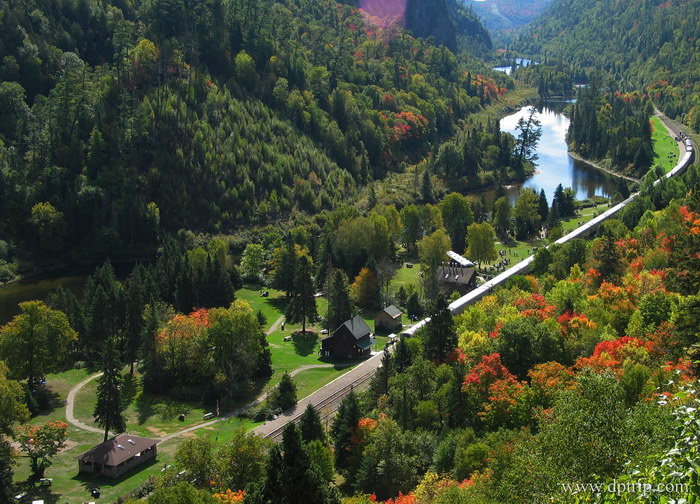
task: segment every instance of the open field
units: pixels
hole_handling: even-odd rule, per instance
[[[677,144],[673,137],[669,135],[667,130],[661,121],[658,116],[652,116],[651,120],[652,124],[652,137],[655,154],[654,163],[661,165],[666,173],[670,171],[678,161],[678,155],[679,153]]]

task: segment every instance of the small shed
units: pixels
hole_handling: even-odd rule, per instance
[[[373,342],[371,335],[371,329],[363,319],[358,314],[352,318],[348,320],[334,331],[333,334],[321,340],[321,348],[320,352],[322,357],[333,357],[343,359],[355,359],[371,356],[371,346]]]
[[[157,456],[157,439],[146,438],[125,434],[120,434],[115,437],[104,442],[83,453],[77,457],[80,473],[100,475],[117,478],[133,468],[143,464]]]
[[[375,332],[384,331],[392,332],[402,328],[401,316],[402,318],[402,312],[394,305],[390,305],[377,313],[374,318]]]

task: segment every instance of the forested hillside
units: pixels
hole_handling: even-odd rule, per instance
[[[474,58],[457,57],[449,48],[435,46],[436,28],[407,18],[408,28],[429,39],[414,38],[400,27],[359,8],[322,0],[286,2],[238,0],[176,1],[61,0],[0,1],[0,215],[0,231],[30,247],[61,255],[70,242],[72,258],[151,252],[159,232],[192,229],[215,232],[241,225],[275,220],[297,211],[315,212],[347,199],[363,184],[425,157],[442,140],[455,134],[457,121],[504,92],[507,77],[488,78]],[[438,1],[452,15],[448,21],[456,44],[477,54],[488,50],[491,40],[471,12]],[[436,2],[414,1],[415,14]]]
[[[636,1],[618,0],[556,0],[515,44],[524,53],[549,54],[562,58],[584,67],[592,67],[608,72],[612,77],[607,84],[611,91],[645,89],[666,114],[682,119],[696,130],[700,130],[700,63],[697,57],[700,52],[700,3],[693,0],[640,0]]]

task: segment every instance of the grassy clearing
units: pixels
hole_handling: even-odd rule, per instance
[[[272,325],[284,313],[286,306],[286,300],[283,292],[275,289],[251,284],[247,284],[236,292],[236,299],[247,301],[251,306],[255,312],[261,311],[266,318],[268,326]],[[262,290],[269,291],[269,297],[262,297],[260,294]]]
[[[533,248],[547,245],[549,241],[535,238],[527,241],[515,241],[505,244],[500,241],[496,243],[496,247],[497,251],[504,250],[507,252],[505,257],[511,259],[511,266],[533,254]],[[585,208],[578,211],[576,216],[566,220],[561,220],[561,226],[565,234],[572,231],[581,225],[581,223],[585,223],[604,212],[609,208],[608,203],[601,203],[594,207]],[[482,264],[482,267],[488,265],[496,264],[501,260],[499,255],[499,260],[489,263]]]
[[[666,174],[675,166],[678,161],[678,157],[679,153],[677,143],[657,116],[651,116],[652,128],[652,137],[655,154],[654,163],[662,166]]]

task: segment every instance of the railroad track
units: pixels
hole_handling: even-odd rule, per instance
[[[365,385],[368,385],[377,368],[372,367],[356,378],[352,381],[315,404],[311,403],[314,408],[320,413],[322,421],[327,421],[337,410],[343,398],[352,390],[363,389]],[[298,423],[303,412],[301,408],[289,419],[289,421],[263,436],[274,441],[280,441],[285,427],[290,422]]]
[[[526,273],[534,260],[534,254],[525,259],[450,304],[449,308],[454,317],[463,312],[466,307],[473,304],[483,297],[502,285],[512,276]],[[367,370],[351,382],[315,403],[310,402],[321,414],[322,420],[327,421],[337,410],[341,399],[352,389],[359,389],[370,380],[379,366],[368,366]],[[606,220],[614,216],[637,197],[640,193],[634,193],[630,197],[607,210],[607,211],[555,241],[555,244],[562,244],[596,230]],[[695,153],[692,141],[680,132],[677,133],[680,137],[679,146],[680,158],[675,167],[668,173],[654,182],[655,186],[663,179],[673,177],[683,172],[693,161]],[[287,422],[298,422],[303,412],[301,406],[286,422],[262,436],[276,441],[280,439]],[[431,320],[427,318],[418,322],[400,334],[409,338],[414,335],[416,331],[427,324]]]

